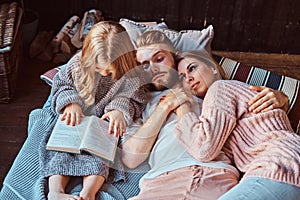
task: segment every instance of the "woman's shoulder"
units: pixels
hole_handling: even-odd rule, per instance
[[[221,95],[225,93],[239,96],[238,95],[245,92],[246,90],[247,92],[252,91],[249,89],[249,85],[243,82],[236,80],[217,80],[211,85],[208,91],[208,92],[213,94],[216,95]]]
[[[249,84],[246,83],[238,80],[219,80],[215,81],[212,85],[213,86],[214,84],[214,87],[233,87],[237,86],[242,87],[249,87]]]

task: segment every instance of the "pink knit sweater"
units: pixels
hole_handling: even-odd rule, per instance
[[[289,120],[285,112],[280,109],[275,109],[269,112],[255,114],[248,111],[248,102],[256,93],[250,90],[248,85],[242,82],[221,80],[214,83],[208,91],[204,99],[202,113],[200,117],[193,113],[186,114],[178,124],[175,133],[180,141],[187,147],[190,154],[202,161],[209,161],[214,159],[222,149],[236,165],[239,170],[245,173],[243,178],[252,177],[259,177],[271,179],[294,185],[300,187],[300,136],[294,133],[290,125]]]

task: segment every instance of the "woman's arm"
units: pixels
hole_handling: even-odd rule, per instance
[[[195,158],[201,161],[205,162],[210,161],[216,158],[219,154],[231,132],[236,124],[237,117],[242,114],[237,112],[237,108],[236,101],[227,99],[228,97],[227,93],[225,94],[221,94],[226,91],[222,84],[216,82],[211,86],[206,95],[204,100],[202,109],[202,113],[200,117],[196,114],[192,112],[185,114],[178,123],[175,130],[175,133],[179,141],[186,147],[188,152]]]

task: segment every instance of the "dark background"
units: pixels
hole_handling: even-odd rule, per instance
[[[168,26],[172,29],[178,30],[187,29],[201,29],[211,24],[215,27],[215,37],[212,45],[214,50],[275,53],[300,54],[300,1],[298,0],[52,0],[48,1],[42,0],[24,0],[24,8],[36,10],[39,15],[39,30],[53,30],[57,33],[72,15],[77,15],[81,18],[85,11],[94,8],[102,11],[105,19],[118,20],[122,17],[131,19],[137,21],[165,21]]]

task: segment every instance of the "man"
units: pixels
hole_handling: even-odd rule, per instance
[[[132,199],[166,199],[170,198],[177,199],[216,199],[232,187],[238,182],[239,174],[237,170],[232,166],[229,159],[222,153],[213,162],[203,163],[191,157],[177,140],[173,134],[173,130],[177,121],[177,116],[174,112],[169,115],[168,104],[159,104],[161,98],[169,92],[171,87],[175,87],[178,83],[178,74],[175,69],[175,57],[173,52],[175,51],[171,42],[163,33],[156,31],[150,31],[142,35],[138,41],[137,59],[143,66],[144,70],[150,74],[153,91],[152,99],[148,104],[143,114],[142,126],[136,125],[130,128],[127,135],[124,139],[122,157],[124,164],[131,168],[135,168],[148,159],[149,164],[151,169],[142,178],[140,183],[141,193]],[[177,114],[180,114],[180,108],[177,108]],[[177,97],[179,102],[181,97]],[[201,105],[194,105],[199,107]]]

